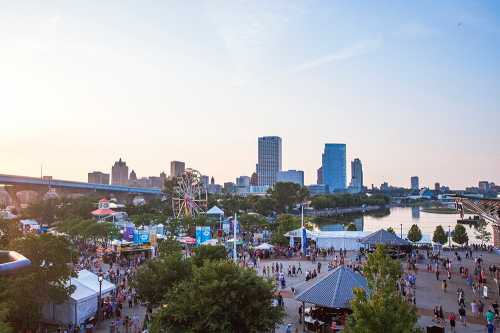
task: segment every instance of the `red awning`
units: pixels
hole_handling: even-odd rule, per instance
[[[95,216],[108,216],[114,214],[114,211],[110,209],[98,209],[91,212],[91,214]]]

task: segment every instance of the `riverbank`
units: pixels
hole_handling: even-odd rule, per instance
[[[372,206],[351,207],[345,208],[334,208],[308,211],[304,211],[304,215],[310,217],[330,217],[348,214],[354,214],[359,213],[363,214],[369,212],[379,211],[384,210],[389,207],[385,205],[374,205]]]
[[[443,207],[423,207],[425,208],[421,208],[421,211],[426,213],[443,214],[457,214],[457,210],[453,208]]]

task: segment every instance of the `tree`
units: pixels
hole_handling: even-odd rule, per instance
[[[433,242],[443,245],[447,242],[448,238],[442,226],[440,225],[438,225],[435,230],[433,236]]]
[[[274,208],[275,204],[273,199],[268,197],[264,197],[266,198],[260,198],[255,204],[255,211],[260,214],[264,216],[269,216],[274,212]]]
[[[250,214],[242,214],[238,219],[240,224],[246,232],[247,231],[254,232],[260,230],[258,229],[264,228],[268,226],[268,224],[265,218],[258,214],[252,213]]]
[[[287,214],[281,214],[273,225],[273,231],[271,237],[271,243],[277,245],[284,246],[288,244],[288,239],[283,235],[288,232],[296,229],[300,227],[301,223],[299,219],[295,216]]]
[[[194,253],[195,254],[192,258],[193,264],[199,267],[206,261],[212,261],[223,260],[227,259],[227,252],[225,247],[221,245],[214,246],[210,245],[203,245],[195,248]]]
[[[21,232],[19,229],[18,221],[16,220],[6,220],[0,219],[0,249],[6,249],[10,241],[19,237],[23,234]]]
[[[396,234],[394,229],[392,227],[388,227],[390,228],[387,228],[387,231],[395,235]]]
[[[179,283],[169,291],[165,298],[165,304],[154,317],[151,332],[189,332],[193,333],[244,332],[253,333],[269,331],[282,321],[284,314],[282,309],[272,305],[275,289],[273,283],[256,275],[255,271],[242,268],[229,261],[206,262],[203,266],[194,269],[192,278]]]
[[[468,236],[466,230],[464,226],[460,224],[456,224],[455,228],[452,235],[452,240],[456,243],[460,245],[462,245],[468,242],[469,241]]]
[[[349,225],[347,227],[347,231],[357,231],[356,225],[353,223],[349,223]]]
[[[422,233],[419,227],[415,224],[413,224],[410,229],[407,236],[408,240],[412,241],[413,242],[417,242],[421,240],[422,238]]]
[[[8,313],[8,309],[5,303],[3,304],[0,303],[0,333],[11,333],[13,332],[11,328],[5,321],[7,317]]]
[[[189,278],[191,275],[192,265],[189,259],[184,259],[180,253],[171,253],[171,254],[153,259],[148,261],[138,269],[134,277],[132,284],[136,289],[138,297],[143,301],[149,303],[152,308],[158,306],[162,303],[165,296],[175,284]]]
[[[66,238],[49,234],[41,235],[30,235],[15,240],[10,244],[11,248],[30,259],[31,265],[23,270],[23,274],[17,274],[8,280],[9,286],[0,296],[0,300],[6,300],[9,308],[9,318],[15,325],[16,331],[22,331],[36,328],[41,317],[42,306],[47,303],[63,303],[74,290],[74,286],[69,286],[68,282],[71,276],[75,275],[69,263],[76,261],[77,255],[73,251],[69,242]]]
[[[280,213],[286,212],[293,206],[304,201],[308,196],[309,194],[307,189],[297,184],[289,182],[279,182],[274,185],[274,187],[268,191],[272,200],[274,201],[275,205],[275,210]]]
[[[399,294],[396,288],[396,283],[402,273],[401,264],[396,260],[391,259],[386,253],[386,248],[383,246],[377,246],[376,252],[368,255],[368,259],[363,271],[367,279],[371,294],[367,295],[361,288],[354,291],[355,296],[351,303],[353,313],[349,316],[346,331],[350,333],[359,333],[380,332],[395,333],[406,332],[410,333],[416,331],[417,317],[415,307],[406,302]]]
[[[491,234],[486,228],[487,224],[485,220],[480,220],[476,226],[475,227],[475,233],[476,239],[481,240],[482,244],[487,243],[491,241]]]

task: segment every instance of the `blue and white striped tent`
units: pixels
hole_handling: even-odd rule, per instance
[[[340,266],[323,278],[299,294],[296,298],[299,301],[306,303],[314,304],[322,307],[331,308],[337,308],[350,309],[350,303],[354,296],[353,289],[358,287],[368,292],[368,284],[366,278],[360,274],[344,266]]]

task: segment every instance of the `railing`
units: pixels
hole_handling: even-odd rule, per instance
[[[27,267],[31,265],[31,261],[25,257],[18,253],[13,251],[0,251],[0,275],[11,273],[20,269]]]

